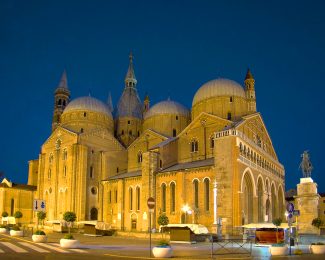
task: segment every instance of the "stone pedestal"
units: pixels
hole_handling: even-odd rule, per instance
[[[300,215],[298,218],[298,230],[299,234],[319,234],[319,230],[311,224],[313,219],[318,217],[318,212],[319,196],[317,190],[317,184],[313,182],[314,181],[310,178],[300,178],[300,182],[297,186],[297,196],[295,196],[295,203],[300,211]]]

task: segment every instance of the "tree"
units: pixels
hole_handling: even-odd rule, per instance
[[[276,241],[278,244],[278,228],[281,224],[282,222],[282,218],[275,218],[272,222],[276,227]]]
[[[324,224],[322,220],[320,218],[317,218],[313,219],[311,224],[317,228],[319,229],[321,225],[322,226]]]
[[[14,218],[17,219],[17,223],[18,225],[18,220],[23,217],[23,215],[21,211],[16,211],[14,214]]]
[[[157,221],[160,226],[165,226],[169,224],[169,220],[167,216],[165,214],[161,214],[161,216],[160,214]],[[162,233],[166,232],[165,231],[164,227],[162,227],[161,230]]]
[[[44,220],[46,217],[46,212],[40,211],[37,213],[38,223],[38,225],[40,221],[42,221],[42,225],[44,225]]]
[[[68,211],[64,213],[63,218],[65,221],[69,223],[68,225],[69,235],[70,233],[70,228],[73,223],[76,219],[76,214],[73,212]]]
[[[3,212],[2,213],[2,217],[8,217],[9,214],[5,211]]]

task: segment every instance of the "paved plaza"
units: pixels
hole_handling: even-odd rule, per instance
[[[146,259],[150,258],[149,243],[149,239],[134,238],[115,236],[106,236],[98,237],[79,234],[74,234],[75,238],[81,241],[81,247],[77,249],[62,249],[59,245],[59,240],[64,236],[59,233],[50,233],[48,236],[48,242],[43,244],[33,243],[30,236],[19,238],[14,238],[7,235],[0,235],[0,259],[34,259],[32,260],[47,259],[89,259],[93,258],[98,259]],[[238,248],[237,253],[226,254],[219,249],[218,244],[214,244],[213,259],[298,259],[302,260],[307,259],[325,259],[325,256],[320,256],[309,254],[308,245],[303,245],[298,247],[304,253],[301,255],[295,255],[279,257],[271,257],[266,246],[260,246],[252,245],[251,256],[249,253],[250,245],[245,243],[243,251],[239,251],[239,245],[235,243],[230,245],[235,253]],[[172,245],[174,253],[172,258],[183,259],[211,259],[211,243],[207,242],[202,242],[194,244],[174,243]],[[156,244],[157,240],[152,240],[152,245]],[[295,252],[296,247],[292,247],[292,253]]]

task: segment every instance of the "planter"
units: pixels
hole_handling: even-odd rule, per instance
[[[18,230],[20,231],[10,230],[10,235],[16,237],[22,237],[23,235],[23,231]]]
[[[33,242],[39,243],[43,243],[47,242],[47,236],[45,235],[32,235],[32,238]]]
[[[60,239],[60,246],[63,248],[78,248],[80,244],[79,240],[69,239]]]
[[[275,246],[271,246],[270,248],[269,246],[269,251],[271,255],[275,256],[284,255],[288,255],[288,247],[286,246],[278,246],[280,247]]]
[[[325,245],[310,245],[310,252],[313,254],[325,254]]]
[[[5,228],[0,228],[0,234],[2,234],[7,233],[7,229]]]
[[[159,258],[168,258],[172,257],[173,250],[172,249],[170,246],[155,246],[157,247],[153,247],[152,252],[154,256],[154,257]]]

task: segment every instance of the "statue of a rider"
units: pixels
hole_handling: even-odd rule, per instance
[[[311,163],[310,158],[308,151],[304,151],[302,155],[301,156],[302,160],[299,166],[299,167],[302,171],[304,179],[305,178],[311,177],[311,173],[313,169],[313,167]]]

